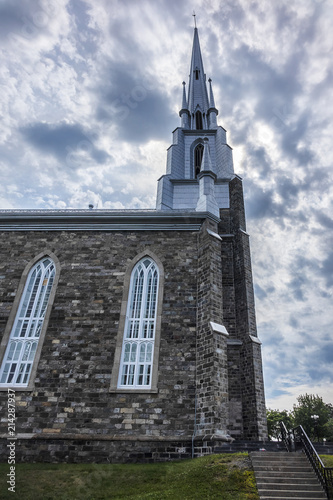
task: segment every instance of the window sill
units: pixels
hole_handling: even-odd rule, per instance
[[[0,392],[2,391],[6,391],[6,393],[9,389],[12,391],[18,392],[27,391],[32,391],[34,390],[34,386],[14,386],[9,385],[5,386],[0,386]]]
[[[142,393],[144,394],[158,393],[158,389],[156,388],[145,389],[137,388],[128,389],[122,388],[110,388],[109,391],[109,393],[114,393],[121,394],[125,393],[130,394],[134,393],[137,394]]]

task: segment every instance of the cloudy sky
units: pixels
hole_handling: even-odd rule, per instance
[[[281,0],[277,2],[261,0],[0,0],[1,78],[0,166],[1,172],[0,207],[5,209],[38,208],[42,209],[87,208],[90,202],[97,208],[155,208],[156,180],[165,172],[166,150],[171,143],[171,131],[179,125],[178,111],[181,105],[182,81],[188,79],[193,32],[193,8],[196,12],[206,75],[212,78],[219,121],[228,131],[228,142],[233,147],[235,170],[244,180],[248,226],[251,242],[259,337],[262,341],[267,404],[270,408],[291,409],[299,394],[314,393],[333,404],[333,310],[332,303],[333,269],[332,167],[333,163],[332,139],[333,109],[332,82],[333,4],[332,0]]]

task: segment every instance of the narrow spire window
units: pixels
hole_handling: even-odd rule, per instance
[[[145,257],[135,266],[132,272],[127,309],[119,375],[118,384],[118,388],[136,389],[141,388],[149,389],[151,385],[156,324],[156,317],[158,293],[159,272],[155,263],[151,258]]]
[[[195,71],[195,79],[198,80],[199,78],[199,71],[197,68]]]
[[[197,178],[197,177],[200,172],[203,155],[204,148],[203,144],[199,143],[196,147],[194,153],[194,164],[195,178]]]
[[[203,128],[203,126],[202,113],[198,110],[195,115],[196,123],[196,129],[198,130],[202,130]]]
[[[53,261],[47,257],[36,263],[30,271],[26,283],[18,309],[0,371],[0,386],[15,386],[26,387],[28,384],[36,353],[53,284],[55,277],[55,265]]]

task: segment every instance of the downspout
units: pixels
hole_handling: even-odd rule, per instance
[[[195,392],[195,407],[194,424],[194,429],[192,437],[192,460],[194,457],[194,440],[196,436],[197,430],[197,424],[196,420],[197,416],[197,392]]]

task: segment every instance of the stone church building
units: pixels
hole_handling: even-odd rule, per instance
[[[233,440],[264,441],[267,435],[260,341],[257,337],[249,242],[245,220],[242,179],[234,173],[231,147],[226,143],[226,130],[218,124],[211,79],[206,82],[197,29],[195,27],[188,89],[183,82],[183,96],[180,114],[181,124],[173,131],[173,142],[168,150],[166,173],[158,181],[156,210],[0,210],[0,371],[1,459],[7,460],[8,428],[7,414],[8,392],[15,393],[15,431],[17,460],[99,462],[151,461],[194,456],[221,451]]]

